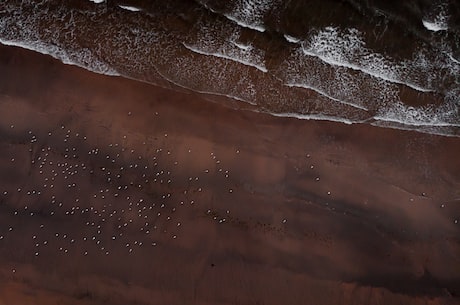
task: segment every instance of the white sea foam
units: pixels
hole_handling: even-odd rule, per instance
[[[106,1],[104,0],[88,0],[97,4],[104,2]]]
[[[226,97],[230,99],[236,100],[254,105],[256,104],[252,102],[244,99],[235,95],[232,95],[223,93],[216,91],[210,91],[197,89],[194,87],[190,87],[185,85],[178,81],[174,80],[170,77],[166,76],[165,74],[161,72],[155,67],[153,67],[156,71],[161,77],[169,82],[174,85],[184,89],[203,94],[211,95],[220,96]]]
[[[73,41],[75,22],[73,12],[61,7],[52,12],[42,10],[37,12],[37,14],[30,14],[21,12],[22,7],[15,7],[14,3],[9,3],[6,7],[7,12],[17,10],[16,17],[8,17],[0,18],[0,43],[5,45],[14,46],[30,50],[51,56],[61,61],[66,64],[73,65],[98,73],[107,75],[118,76],[119,74],[115,69],[95,55],[94,51],[89,48],[81,46]],[[67,23],[57,31],[56,24],[51,23],[50,27],[41,32],[39,25],[43,18],[65,19],[63,16],[69,17]],[[27,9],[27,5],[36,7],[37,3],[28,3],[23,0],[23,6]]]
[[[120,8],[133,12],[138,12],[143,10],[137,7],[132,6],[118,5]]]
[[[328,64],[348,68],[362,72],[383,80],[404,85],[421,92],[430,92],[434,89],[424,87],[409,81],[401,75],[407,67],[402,67],[393,62],[382,55],[371,51],[365,47],[365,43],[356,29],[349,29],[344,32],[334,27],[327,27],[312,36],[309,40],[302,42],[302,49],[305,55],[317,57]]]
[[[419,125],[412,125],[405,122],[401,122],[397,120],[389,120],[376,117],[376,121],[369,124],[376,127],[395,129],[409,131],[413,131],[430,134],[451,137],[460,137],[460,126],[455,124]],[[304,120],[332,121],[347,124],[347,125],[365,123],[367,120],[351,120],[346,118],[326,115],[318,114],[310,114],[288,113],[268,113],[271,115],[278,117],[283,117],[294,118]]]
[[[453,62],[457,64],[460,64],[460,61],[453,57],[452,54],[447,54],[448,58]]]
[[[236,0],[233,9],[229,12],[224,14],[225,17],[241,26],[261,32],[265,32],[266,30],[264,23],[265,16],[279,4],[279,0]]]
[[[262,25],[247,23],[246,23],[240,19],[237,18],[232,15],[228,14],[224,14],[225,17],[234,22],[240,26],[254,30],[261,32],[265,32],[266,30],[264,26]]]
[[[273,2],[278,0],[236,0],[234,5],[230,10],[231,11],[221,14],[225,17],[231,21],[242,27],[258,31],[259,32],[265,32],[266,30],[263,21],[264,16],[268,11],[274,7]],[[214,13],[221,13],[214,9],[205,2],[199,1],[204,7]]]
[[[356,123],[360,123],[363,121],[353,121],[348,119],[337,117],[319,114],[310,114],[288,113],[269,113],[272,115],[278,117],[287,117],[299,119],[304,120],[315,120],[328,121],[332,121],[342,123],[349,125]]]
[[[437,21],[431,22],[426,20],[422,20],[422,22],[426,29],[436,32],[439,31],[448,30],[448,27],[446,22],[441,22]]]
[[[382,107],[374,117],[377,120],[397,123],[406,125],[415,126],[460,127],[460,123],[458,120],[458,107],[451,104],[445,104],[436,108],[428,106],[422,107],[416,107],[404,105],[400,102],[395,102],[385,108]]]
[[[100,43],[89,48],[81,47],[79,36],[86,31],[76,31],[78,23],[99,19],[72,12],[64,7],[55,11],[40,10],[41,15],[17,13],[14,18],[9,18],[3,10],[0,20],[0,43],[17,46],[53,56],[67,64],[73,64],[98,73],[113,75],[120,75],[112,66],[125,76],[147,79],[157,67],[160,72],[155,77],[164,79],[178,86],[201,93],[221,96],[253,104],[258,103],[261,109],[281,109],[282,113],[271,113],[276,116],[284,116],[305,119],[336,121],[348,124],[364,122],[376,112],[373,125],[432,133],[460,134],[460,123],[458,109],[460,92],[459,85],[460,62],[456,59],[448,40],[442,40],[442,35],[432,35],[432,39],[436,39],[436,50],[428,46],[420,49],[410,60],[399,62],[368,49],[359,31],[327,28],[317,32],[304,41],[285,34],[285,40],[298,45],[290,45],[288,58],[280,59],[280,66],[270,65],[270,73],[262,74],[257,71],[268,72],[265,62],[266,52],[259,47],[263,45],[258,34],[241,35],[247,31],[222,17],[217,23],[213,17],[203,23],[201,19],[186,37],[182,36],[183,46],[194,52],[206,56],[195,56],[190,52],[181,52],[182,47],[174,34],[169,34],[171,39],[167,39],[161,28],[157,36],[152,28],[146,30],[141,21],[138,28],[135,21],[128,26],[113,24],[95,23],[87,27],[97,26],[100,31]],[[424,107],[406,107],[400,100],[400,84],[409,85],[422,92],[435,90],[444,96],[444,104],[440,106]],[[239,20],[252,25],[263,25],[263,18],[274,6],[269,7],[255,18],[244,19],[244,14],[229,13]],[[50,29],[40,30],[41,20],[51,17],[65,22],[52,23]],[[309,95],[295,87],[307,88],[317,93]],[[109,45],[119,45],[109,53],[102,51]],[[103,5],[91,10],[93,15],[103,11]],[[21,9],[11,1],[9,7],[13,12]],[[107,34],[115,31],[120,34],[106,39]],[[132,14],[133,20],[140,20],[142,14]],[[215,57],[226,59],[217,61]]]
[[[241,30],[242,29],[229,22],[216,23],[211,20],[204,17],[194,26],[193,34],[188,36],[187,40],[182,44],[188,49],[199,54],[217,57],[233,61],[244,65],[253,67],[263,72],[268,71],[265,65],[265,52],[255,46],[249,41],[241,41]]]
[[[447,7],[446,3],[441,3],[440,5],[436,5],[432,8],[433,12],[428,12],[436,14],[434,18],[425,17],[422,21],[422,23],[425,27],[427,29],[435,32],[448,30],[448,21],[449,17],[447,13]]]
[[[318,88],[301,83],[295,84],[297,83],[289,83],[284,85],[291,87],[295,87],[307,89],[312,90],[323,96],[327,98],[345,105],[351,106],[355,108],[367,111],[369,109],[363,106],[344,101],[336,98],[330,95],[326,92]]]
[[[301,42],[301,40],[292,36],[285,34],[284,37],[287,41],[292,43],[296,43],[296,44]]]
[[[172,78],[167,77],[159,72],[158,72],[163,78],[172,84],[179,87],[195,92],[202,94],[220,96],[239,101],[248,103],[254,105],[256,104],[249,102],[237,96],[227,94],[213,91],[198,90],[194,88],[190,87],[189,87],[171,79]]]
[[[158,72],[167,79],[185,88],[201,93],[219,95],[252,104],[256,102],[257,89],[253,79],[255,74],[253,68],[245,65],[235,64],[231,61],[227,60],[218,60],[213,56],[197,56],[190,52],[184,52],[183,47],[175,43],[170,50],[164,52],[160,55],[162,64],[153,63],[157,68]]]
[[[239,43],[240,42],[231,42],[240,49],[246,51],[250,51],[253,47],[251,45]]]
[[[263,66],[258,65],[239,57],[227,55],[226,53],[214,52],[207,52],[199,48],[183,43],[184,47],[185,47],[191,51],[203,55],[212,56],[229,60],[253,67],[263,72],[267,72],[268,70]]]
[[[37,41],[33,42],[6,40],[0,38],[0,43],[9,46],[14,46],[51,56],[59,60],[65,64],[78,66],[87,70],[101,74],[112,76],[121,76],[115,69],[100,61],[94,58],[89,50],[81,50],[78,52],[69,52],[56,46]]]
[[[385,121],[377,121],[370,123],[370,125],[381,128],[386,128],[400,130],[408,131],[412,131],[440,136],[453,137],[460,137],[460,131],[457,127],[447,126],[419,126],[407,125],[395,122]]]
[[[394,99],[398,99],[397,90],[397,85],[372,77],[368,74],[334,65],[329,65],[322,61],[317,57],[305,56],[300,47],[294,49],[273,72],[285,85],[311,89],[333,101],[366,111],[369,109],[375,109],[377,104],[382,103],[389,103]]]

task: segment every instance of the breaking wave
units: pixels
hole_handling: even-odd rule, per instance
[[[207,0],[195,2],[177,0],[166,3],[159,2],[128,4],[119,1],[92,0],[78,3],[54,0],[36,2],[25,0],[10,0],[0,11],[0,43],[24,48],[52,56],[67,64],[76,65],[97,73],[122,76],[160,85],[168,84],[211,95],[222,96],[255,105],[257,110],[279,116],[336,121],[346,123],[369,123],[376,126],[405,129],[460,137],[459,110],[460,83],[459,36],[457,30],[448,26],[452,17],[447,4],[439,3],[424,9],[418,23],[405,28],[389,19],[385,21],[387,25],[377,39],[399,39],[399,33],[421,27],[429,36],[416,29],[409,37],[415,46],[411,51],[388,48],[381,42],[372,40],[367,34],[380,25],[367,21],[368,31],[355,25],[344,26],[340,18],[335,25],[309,24],[302,33],[294,34],[285,29],[289,24],[295,1],[287,3],[276,0],[237,0],[224,2]],[[373,50],[377,42],[381,47],[379,51]]]

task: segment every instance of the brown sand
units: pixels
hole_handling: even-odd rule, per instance
[[[282,118],[219,106],[193,94],[180,93],[119,78],[100,76],[21,49],[0,47],[0,118],[0,304],[368,304],[460,304],[460,139],[365,126]]]

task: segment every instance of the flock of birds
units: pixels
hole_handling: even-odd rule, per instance
[[[15,125],[10,125],[11,136],[0,144],[1,150],[0,169],[3,173],[0,182],[0,253],[9,252],[16,256],[25,258],[47,256],[52,253],[91,255],[96,254],[109,255],[115,251],[133,254],[147,247],[156,247],[186,236],[188,227],[193,225],[194,217],[204,217],[218,224],[248,225],[231,208],[239,200],[216,200],[215,193],[233,196],[240,191],[238,178],[230,176],[230,170],[224,166],[225,161],[212,151],[193,167],[194,158],[203,158],[203,152],[189,147],[181,154],[190,155],[184,163],[167,133],[153,137],[154,141],[130,139],[131,135],[122,135],[116,141],[102,140],[88,133],[84,134],[62,124],[51,131],[15,130]],[[278,224],[257,223],[262,227],[277,230],[287,224],[287,218],[283,218]],[[306,154],[307,169],[316,171],[309,154]],[[235,148],[235,157],[241,153],[239,148]],[[315,182],[321,181],[319,176],[312,176]],[[327,191],[327,197],[331,196],[331,191]]]
[[[183,220],[191,217],[187,209],[194,208],[197,217],[203,216],[221,224],[231,219],[230,208],[208,205],[197,208],[206,196],[206,176],[219,175],[222,182],[219,191],[233,194],[236,184],[215,153],[209,153],[209,167],[189,175],[181,174],[179,161],[175,160],[172,151],[164,147],[151,148],[151,143],[144,142],[136,148],[129,148],[119,143],[110,143],[105,147],[91,146],[92,140],[90,135],[83,135],[63,125],[55,130],[44,133],[30,130],[14,143],[3,144],[6,149],[8,164],[2,167],[13,173],[10,177],[3,175],[0,192],[0,251],[5,251],[12,239],[21,240],[25,246],[21,249],[11,250],[25,257],[39,257],[46,253],[57,251],[63,254],[71,252],[86,256],[96,252],[107,256],[123,247],[127,253],[134,253],[145,247],[156,247],[167,240],[174,240],[184,235]],[[126,134],[119,142],[128,142]],[[190,148],[187,153],[193,154]],[[165,140],[169,134],[164,134]]]

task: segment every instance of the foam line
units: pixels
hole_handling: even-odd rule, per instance
[[[212,56],[229,60],[240,63],[244,65],[253,67],[265,73],[269,71],[263,66],[257,65],[247,61],[236,58],[231,57],[224,54],[212,52],[206,52],[189,45],[186,43],[181,43],[185,46],[184,47],[195,53],[208,56]]]
[[[254,30],[264,33],[266,31],[265,27],[264,27],[260,25],[252,25],[244,22],[234,17],[229,14],[223,14],[226,18],[234,22],[240,26]]]
[[[457,64],[460,64],[460,61],[454,58],[451,54],[447,54],[447,55],[451,61],[452,61]]]
[[[434,18],[422,19],[422,23],[427,30],[435,32],[448,30],[448,21],[449,17],[447,13],[448,4],[445,2],[446,3],[441,3],[432,7],[432,12],[430,13],[437,12],[436,16]]]
[[[408,121],[404,121],[400,119],[381,116],[374,116],[374,119],[380,121],[398,123],[404,125],[418,127],[426,126],[427,127],[460,127],[460,124],[456,124],[443,122],[425,122],[419,121],[421,122]]]
[[[142,9],[132,6],[118,5],[120,8],[133,12],[137,12],[142,11]]]
[[[430,88],[425,88],[416,84],[411,80],[406,81],[402,79],[411,71],[406,71],[405,68],[418,68],[410,63],[394,63],[381,54],[373,52],[366,48],[366,42],[362,39],[362,35],[357,29],[349,28],[343,30],[333,27],[326,27],[314,34],[306,41],[301,41],[301,49],[304,55],[315,57],[330,65],[342,67],[362,72],[376,78],[393,83],[407,86],[413,89],[424,93],[434,91]]]
[[[448,30],[447,24],[445,24],[441,22],[432,22],[424,20],[422,20],[422,22],[425,28],[431,31],[437,32],[439,31]]]
[[[235,46],[242,50],[247,51],[251,50],[252,48],[252,46],[243,44],[236,42],[232,42]]]
[[[328,115],[310,114],[287,113],[275,113],[267,112],[271,115],[277,117],[285,117],[294,118],[302,120],[313,120],[330,121],[342,123],[349,125],[357,123],[361,123],[361,121],[352,121],[347,119],[329,116]]]
[[[414,126],[402,124],[395,125],[393,124],[389,124],[393,122],[383,121],[376,121],[370,124],[371,125],[380,128],[384,128],[400,130],[407,131],[412,131],[420,133],[430,134],[438,136],[453,137],[460,137],[460,135],[456,134],[453,134],[451,130],[442,130],[436,129],[436,127],[432,127],[431,129],[424,128],[426,129],[418,129]],[[438,127],[439,128],[445,128],[443,127]],[[429,126],[424,126],[427,127],[431,127]]]
[[[324,62],[331,65],[348,68],[365,73],[374,77],[390,82],[398,84],[407,86],[415,90],[425,93],[429,92],[433,92],[433,90],[425,88],[393,78],[391,78],[383,74],[380,74],[368,69],[350,63],[344,62],[340,62],[325,56],[320,55],[302,48],[305,55],[314,57],[318,58]]]
[[[303,84],[295,83],[291,83],[293,84],[283,84],[286,86],[291,87],[295,87],[307,89],[312,90],[321,95],[327,98],[338,102],[342,104],[346,105],[359,109],[363,110],[368,111],[369,109],[363,106],[358,105],[341,100],[340,100],[329,95],[325,92],[317,88]]]
[[[301,42],[301,40],[292,36],[285,34],[284,33],[284,38],[289,42],[297,44]]]
[[[46,48],[42,46],[40,48],[39,43],[35,43],[35,45],[22,42],[14,41],[10,41],[4,40],[0,38],[0,43],[7,46],[13,46],[25,49],[39,53],[51,56],[56,59],[60,60],[61,62],[65,64],[77,66],[93,72],[110,76],[120,76],[120,74],[114,69],[103,64],[102,63],[103,67],[91,67],[80,64],[77,62],[70,59],[67,53],[63,51],[56,47],[52,48]]]
[[[217,92],[205,91],[195,89],[185,86],[182,84],[172,80],[168,77],[167,77],[162,73],[155,67],[154,67],[156,72],[162,77],[169,82],[179,87],[195,92],[203,94],[213,95],[226,97],[232,99],[247,103],[252,105],[256,105],[258,104],[243,99],[236,96],[234,96],[222,93]]]
[[[266,29],[262,26],[252,25],[244,22],[236,18],[229,14],[221,14],[229,20],[233,22],[242,27],[258,31],[259,32],[265,32]],[[219,14],[221,13],[217,11],[210,7],[207,3],[203,3],[200,1],[198,2],[208,10],[214,13]]]
[[[407,106],[399,102],[381,110],[373,117],[378,120],[414,126],[453,127],[460,127],[460,121],[458,124],[457,113],[457,109],[455,105],[446,104],[435,110],[429,107],[417,107]]]

